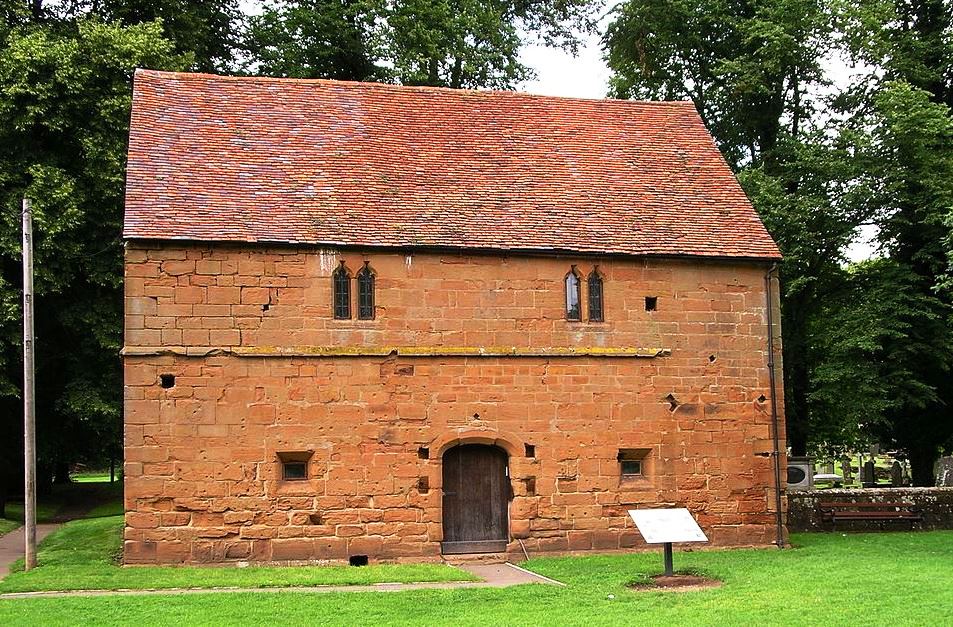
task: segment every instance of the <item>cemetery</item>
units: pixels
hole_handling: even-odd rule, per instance
[[[881,455],[876,449],[863,462],[864,456],[844,457],[836,465],[832,462],[812,463],[804,478],[791,476],[791,467],[798,467],[798,459],[793,457],[789,472],[787,526],[790,531],[863,531],[953,529],[953,457],[946,456],[939,459],[934,470],[937,487],[912,487],[905,463],[888,454]]]

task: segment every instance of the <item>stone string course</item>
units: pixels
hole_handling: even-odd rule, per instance
[[[765,545],[775,540],[763,265],[662,260],[513,257],[456,254],[330,251],[284,248],[128,243],[126,255],[125,378],[125,562],[150,563],[345,559],[358,553],[374,560],[440,559],[442,453],[458,443],[492,443],[507,450],[512,488],[509,552],[521,554],[520,539],[528,552],[626,548],[644,545],[625,512],[632,507],[688,506],[715,545]],[[331,318],[331,273],[342,259],[353,273],[368,260],[377,277],[376,320],[342,321]],[[565,321],[563,279],[573,263],[585,276],[597,265],[605,278],[605,323]],[[601,347],[605,354],[498,356],[425,354],[446,347],[511,347],[525,352]],[[303,346],[418,347],[423,354],[341,355],[285,354]],[[620,480],[619,448],[649,448],[644,478]],[[307,481],[282,481],[278,453],[310,451]],[[665,347],[657,357],[617,356],[612,348]],[[658,311],[645,312],[644,296],[658,296]],[[175,386],[163,389],[159,375],[175,375]],[[150,347],[186,348],[149,355]]]

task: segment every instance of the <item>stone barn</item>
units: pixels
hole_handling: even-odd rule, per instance
[[[784,423],[772,395],[768,324],[778,299],[772,269],[780,254],[694,109],[688,102],[610,101],[329,81],[231,77],[139,71],[135,74],[125,211],[125,562],[130,563],[315,560],[438,560],[447,555],[619,549],[645,545],[625,512],[636,507],[688,507],[715,545],[763,545],[776,541],[777,504],[772,418]]]

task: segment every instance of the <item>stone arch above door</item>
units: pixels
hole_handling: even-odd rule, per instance
[[[441,459],[446,451],[455,446],[466,444],[481,444],[500,447],[511,457],[519,457],[523,452],[522,440],[514,434],[492,430],[460,430],[445,433],[434,440],[430,447],[433,457]]]

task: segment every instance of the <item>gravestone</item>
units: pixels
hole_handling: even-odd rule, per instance
[[[876,485],[875,466],[873,461],[868,461],[863,464],[860,473],[860,480],[863,487],[873,487]]]
[[[898,461],[894,461],[891,467],[890,474],[892,487],[902,487],[904,482],[903,481],[903,469],[901,465]]]
[[[841,460],[841,465],[842,475],[844,479],[844,484],[849,484],[853,482],[852,468],[851,461],[849,458],[846,457]]]
[[[936,487],[953,487],[953,456],[946,456],[939,459],[935,467]]]

